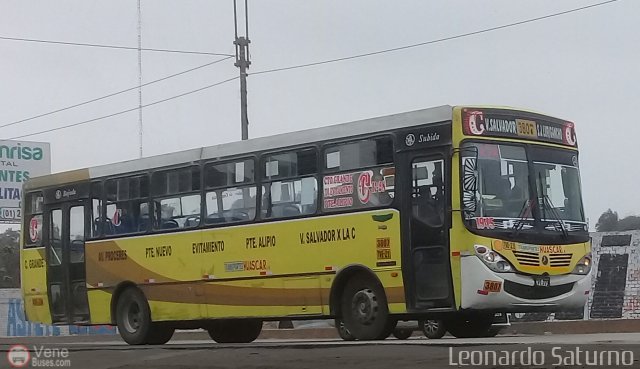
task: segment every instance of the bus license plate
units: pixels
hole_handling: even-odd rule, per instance
[[[538,287],[549,287],[550,285],[550,278],[548,277],[543,277],[539,278],[534,278],[534,285]]]

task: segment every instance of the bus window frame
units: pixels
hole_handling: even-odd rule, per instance
[[[104,232],[104,222],[106,219],[106,206],[104,205],[106,201],[105,188],[105,180],[106,179],[102,178],[90,180],[90,188],[88,202],[89,206],[90,220],[90,227],[93,226],[94,221],[93,206],[93,202],[92,191],[93,187],[96,183],[100,185],[100,193],[98,198],[100,202],[100,213],[99,215],[100,223],[96,237],[92,233],[91,230],[86,237],[86,241],[97,240],[105,237]]]
[[[341,170],[342,169],[328,168],[327,165],[326,158],[327,150],[332,147],[346,145],[362,141],[373,140],[384,138],[388,138],[391,140],[392,148],[392,160],[391,164],[395,167],[397,160],[396,135],[392,132],[387,132],[385,133],[377,133],[373,135],[363,136],[357,138],[351,137],[345,140],[326,142],[322,144],[321,161],[322,161],[321,172],[323,174],[333,174],[351,171],[351,172],[364,170],[384,166],[384,164],[377,164],[369,166],[361,166],[357,168]]]
[[[149,171],[139,171],[131,173],[127,173],[126,175],[109,176],[89,181],[91,182],[102,180],[102,196],[103,206],[102,213],[105,220],[111,218],[107,218],[106,213],[108,204],[107,193],[107,182],[111,180],[117,180],[127,178],[142,177],[146,177],[148,182],[148,194],[146,198],[147,206],[150,206],[151,183],[151,179]],[[99,239],[109,239],[129,237],[139,236],[144,234],[148,234],[150,227],[145,230],[123,233],[116,233],[108,235],[104,233],[104,227],[102,227],[101,235]],[[130,199],[125,201],[132,201]],[[91,238],[94,240],[98,238]],[[116,200],[111,203],[117,202]]]
[[[258,175],[259,179],[258,183],[259,187],[258,194],[260,201],[258,201],[256,221],[264,222],[304,218],[316,216],[321,213],[320,191],[321,185],[320,180],[322,168],[322,144],[316,144],[310,145],[306,144],[302,145],[283,148],[275,150],[265,151],[259,154],[259,170]],[[316,184],[317,192],[315,200],[316,204],[316,208],[314,212],[290,216],[276,217],[267,217],[262,215],[263,191],[265,185],[270,185],[274,182],[292,180],[300,180],[304,178],[313,178],[316,180]],[[301,152],[299,151],[314,150],[316,155],[316,173],[302,176],[278,176],[276,180],[270,179],[266,175],[266,159],[274,155]]]
[[[182,230],[193,230],[203,226],[203,206],[207,205],[204,199],[206,192],[204,189],[204,173],[205,167],[203,163],[188,163],[186,164],[152,169],[148,171],[149,183],[149,195],[148,199],[149,223],[145,233],[150,233],[155,234],[159,233],[174,232]],[[155,203],[170,198],[180,198],[186,196],[194,195],[195,194],[200,195],[200,211],[198,215],[200,219],[199,223],[197,225],[188,227],[168,228],[156,228],[154,223],[156,214]],[[157,173],[162,172],[166,172],[175,170],[198,168],[199,172],[199,190],[191,191],[182,193],[180,192],[158,196],[155,196],[153,190],[153,176]]]
[[[199,226],[195,228],[189,228],[190,230],[197,229],[204,229],[255,223],[259,222],[258,212],[260,204],[258,200],[260,196],[260,185],[256,171],[256,166],[259,162],[259,155],[252,152],[235,156],[225,157],[212,160],[203,161],[200,163],[201,167],[201,221]],[[225,189],[250,187],[255,185],[256,191],[256,213],[253,219],[230,222],[211,223],[209,224],[204,220],[208,215],[208,211],[206,201],[207,193]],[[214,186],[208,187],[206,184],[206,175],[207,167],[215,165],[234,163],[249,160],[253,161],[254,168],[253,181],[239,183],[234,186]]]
[[[27,222],[24,222],[26,227],[21,238],[22,249],[30,249],[41,248],[45,246],[44,238],[45,234],[45,215],[46,211],[45,204],[44,189],[40,189],[38,190],[30,191],[25,194],[24,198],[30,200],[30,196],[37,194],[42,197],[41,212],[31,212],[27,213],[27,208],[30,206],[26,201],[24,207],[23,215],[24,219],[29,218],[29,223],[34,216],[41,215],[41,227],[40,238],[37,243],[30,243],[30,230]]]
[[[321,154],[319,158],[322,166],[321,168],[320,177],[318,188],[319,196],[324,192],[324,185],[322,178],[327,175],[331,175],[345,173],[361,172],[371,169],[383,167],[387,164],[391,167],[395,168],[397,174],[397,169],[399,157],[399,149],[396,145],[397,134],[398,130],[381,132],[378,132],[372,135],[360,136],[355,138],[351,137],[341,140],[326,142],[321,145]],[[392,162],[390,163],[367,166],[342,171],[329,168],[326,168],[326,154],[327,148],[335,146],[353,143],[360,141],[376,139],[385,137],[390,138],[392,146]],[[367,211],[390,208],[398,209],[400,205],[400,201],[395,194],[392,200],[388,205],[380,205],[358,208],[342,208],[338,210],[325,210],[322,203],[322,197],[318,200],[319,213],[323,215],[333,215]],[[399,187],[398,182],[396,182],[395,187]]]

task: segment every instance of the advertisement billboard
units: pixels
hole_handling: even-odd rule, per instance
[[[22,189],[23,184],[28,178],[49,174],[51,173],[51,162],[50,147],[49,143],[38,142],[20,141],[0,140],[0,223],[20,223],[21,217],[21,208],[23,196]]]

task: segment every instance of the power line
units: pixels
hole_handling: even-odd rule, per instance
[[[250,73],[254,75],[284,71],[309,67],[325,64],[338,62],[387,53],[428,45],[462,38],[507,28],[560,16],[600,6],[619,1],[620,0],[610,0],[599,3],[572,9],[565,11],[521,21],[498,26],[471,32],[456,35],[414,44],[393,48],[355,55],[304,64],[266,70]]]
[[[177,95],[140,106],[121,111],[107,115],[76,123],[54,128],[36,132],[8,138],[8,140],[12,140],[56,131],[87,124],[120,115],[138,110],[140,108],[145,108],[172,100],[189,95],[233,81],[239,78],[239,75],[219,82]]]
[[[0,125],[0,129],[6,127],[22,123],[57,113],[74,108],[112,97],[121,94],[138,89],[139,87],[143,87],[185,74],[189,73],[202,68],[233,58],[233,56],[229,56],[224,58],[174,74],[133,87],[129,88],[103,96],[65,107],[16,121]]]
[[[93,47],[111,49],[138,50],[138,47],[99,44],[83,43],[59,41],[52,40],[34,39],[0,36],[0,40],[4,40],[39,43],[60,45],[73,46]],[[180,50],[170,49],[142,48],[141,51],[159,52],[202,55],[223,56],[232,56],[234,55],[223,53],[218,53],[199,51]]]
[[[611,0],[573,9],[526,20],[480,30],[443,38],[415,44],[345,57],[310,63],[255,72],[254,74],[263,74],[307,67],[354,59],[412,48],[452,40],[502,29],[546,19],[563,15],[619,1],[620,0]],[[81,122],[37,132],[9,138],[14,139],[56,131],[93,122],[134,111],[141,107],[136,107],[115,113]],[[234,77],[229,79],[188,92],[168,98],[147,104],[142,106],[144,108],[198,92],[210,88],[226,83],[239,78],[240,77]],[[138,86],[113,94],[46,114],[47,115],[91,102],[95,101],[138,88]],[[37,118],[43,115],[0,126],[0,128],[10,125]],[[199,67],[191,69],[193,70],[228,59],[228,57]],[[158,80],[144,84],[146,85],[160,81]],[[160,80],[171,78],[171,75]],[[189,71],[178,73],[177,75],[189,72]]]

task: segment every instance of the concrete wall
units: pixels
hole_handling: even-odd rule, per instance
[[[640,231],[592,233],[592,242],[594,254],[593,282],[592,291],[589,301],[589,319],[605,319],[614,318],[635,319],[640,318]]]

